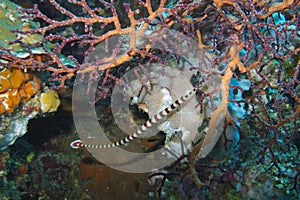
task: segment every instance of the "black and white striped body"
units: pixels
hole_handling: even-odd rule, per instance
[[[176,100],[169,106],[164,109],[157,114],[155,115],[142,125],[137,131],[130,135],[114,143],[110,144],[99,145],[91,144],[86,144],[84,143],[80,140],[76,140],[71,143],[70,144],[71,148],[77,149],[78,148],[84,147],[89,148],[101,148],[99,149],[111,148],[126,144],[138,137],[143,133],[149,128],[156,124],[162,119],[170,113],[175,110],[186,101],[195,94],[196,90],[196,88],[195,88],[189,92],[185,95]]]

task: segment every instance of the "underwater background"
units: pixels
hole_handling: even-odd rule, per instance
[[[2,0],[0,6],[0,199],[79,199],[170,199],[300,199],[300,30],[300,0],[271,1],[245,0],[133,0]],[[162,160],[149,156],[150,163],[131,160],[127,168],[119,168],[126,160],[127,152],[151,153],[161,150]],[[113,146],[120,146],[126,153],[117,155],[104,153]],[[109,147],[106,143],[99,132],[112,142]],[[95,120],[99,125],[99,131],[92,128]],[[92,110],[86,109],[85,102]]]

